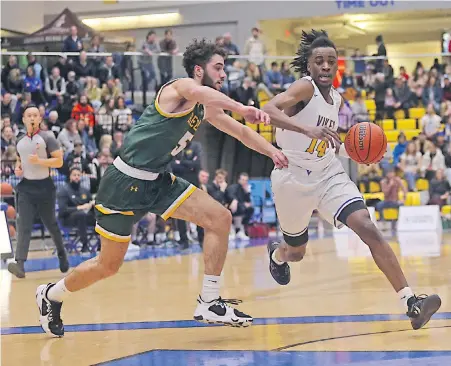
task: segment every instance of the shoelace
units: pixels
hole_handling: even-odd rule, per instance
[[[228,306],[228,304],[234,305],[238,305],[238,304],[242,303],[242,300],[236,299],[224,299],[220,297],[216,300],[220,305],[227,306]]]
[[[409,308],[407,314],[408,316],[415,317],[419,316],[421,311],[419,307],[417,305],[418,301],[420,301],[425,299],[429,296],[425,294],[421,294],[417,296],[413,295],[415,300]]]

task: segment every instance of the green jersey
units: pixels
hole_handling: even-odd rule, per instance
[[[121,159],[129,165],[135,168],[156,173],[164,172],[167,166],[175,156],[185,148],[188,142],[192,140],[204,117],[204,109],[201,104],[197,104],[189,110],[177,113],[167,113],[162,110],[158,103],[159,96],[164,87],[164,85],[151,104],[147,107],[137,122],[126,135],[120,154]]]

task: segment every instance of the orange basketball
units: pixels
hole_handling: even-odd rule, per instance
[[[9,230],[9,234],[11,238],[16,236],[16,231],[14,226],[10,224],[11,225],[8,225]]]
[[[359,123],[353,126],[348,132],[345,139],[345,149],[351,159],[360,164],[371,164],[379,162],[385,154],[387,146],[387,139],[383,130],[377,125],[373,123],[363,122],[364,123]]]
[[[1,188],[1,195],[4,196],[11,195],[13,194],[13,190],[12,185],[6,182],[2,182],[1,185],[0,190]]]
[[[6,211],[6,217],[9,219],[15,219],[16,215],[16,211],[14,207],[10,205],[8,205],[8,207]]]

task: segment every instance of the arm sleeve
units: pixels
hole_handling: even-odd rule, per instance
[[[46,133],[42,135],[42,137],[46,144],[47,153],[50,154],[55,151],[59,150],[61,147],[59,143],[55,137],[53,133]]]

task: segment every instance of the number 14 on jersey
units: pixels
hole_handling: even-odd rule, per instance
[[[318,139],[312,139],[312,140],[309,146],[306,151],[307,152],[311,154],[313,154],[316,150],[318,158],[319,157],[323,157],[325,155],[327,147],[326,142],[321,140],[319,142]]]

